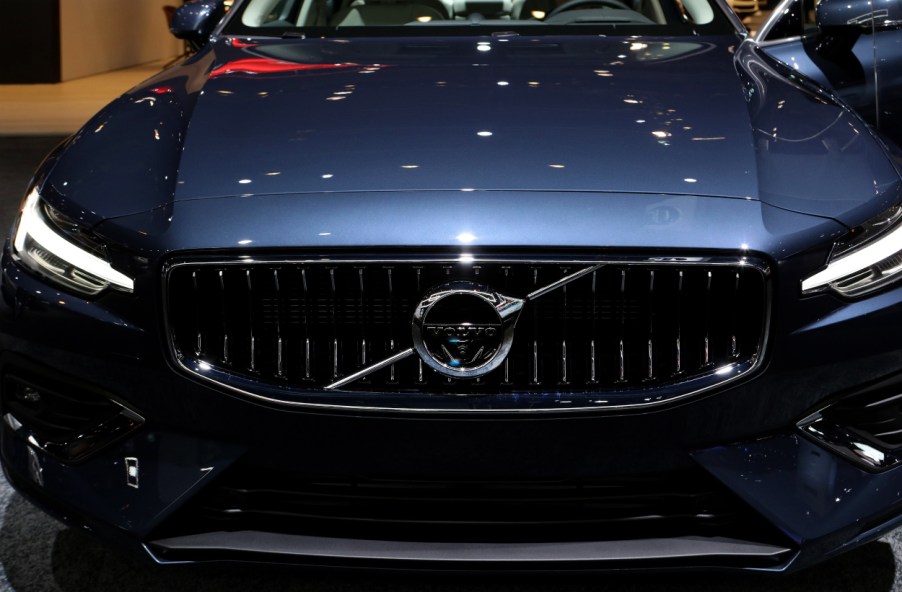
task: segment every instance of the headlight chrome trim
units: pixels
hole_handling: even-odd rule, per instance
[[[803,295],[807,295],[830,290],[848,298],[855,298],[864,296],[902,279],[902,224],[894,224],[875,236],[870,233],[865,233],[866,240],[858,247],[853,244],[843,249],[842,254],[834,259],[832,254],[824,269],[802,280],[801,289]],[[898,211],[899,206],[894,206],[873,220],[888,220],[887,216],[898,219],[889,213]],[[871,225],[870,221],[862,227]]]
[[[24,199],[12,243],[14,255],[30,269],[45,276],[63,286],[80,293],[93,296],[110,287],[127,292],[134,292],[134,280],[113,268],[109,262],[86,250],[63,236],[46,220],[42,211],[42,200],[35,186]],[[54,267],[55,259],[66,264],[71,268],[63,271]]]

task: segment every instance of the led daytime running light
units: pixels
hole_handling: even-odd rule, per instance
[[[21,216],[14,241],[14,249],[21,254],[26,253],[26,240],[28,236],[52,254],[75,267],[108,283],[130,292],[134,290],[134,283],[131,278],[113,269],[110,263],[88,252],[64,238],[55,230],[46,223],[40,210],[40,198],[37,189],[33,189],[26,198],[22,207]]]
[[[870,242],[860,249],[852,252],[834,261],[829,262],[826,268],[802,281],[802,293],[808,293],[830,285],[837,281],[863,272],[884,261],[902,253],[902,225],[880,237]],[[895,268],[888,274],[884,272],[884,278],[888,275],[893,275],[902,270]]]

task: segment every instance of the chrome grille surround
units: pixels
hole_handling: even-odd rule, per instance
[[[662,405],[720,387],[756,370],[764,356],[770,313],[770,270],[761,259],[743,255],[681,256],[571,256],[463,255],[350,257],[334,254],[320,257],[183,256],[172,260],[164,268],[165,328],[172,358],[183,371],[240,396],[286,406],[380,411],[478,413],[638,409]],[[415,353],[411,341],[411,313],[425,293],[443,281],[475,279],[513,298],[538,294],[525,308],[517,326],[509,360],[482,379],[452,379],[433,372]]]

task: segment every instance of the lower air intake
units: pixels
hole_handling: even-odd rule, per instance
[[[756,566],[773,566],[791,555],[791,544],[777,531],[707,474],[695,470],[656,475],[590,480],[456,481],[430,480],[311,478],[234,466],[152,534],[150,547],[166,560],[200,560],[272,555],[295,561],[341,557],[347,559],[479,563],[481,567],[532,562],[531,569],[541,568],[541,562],[633,563]]]

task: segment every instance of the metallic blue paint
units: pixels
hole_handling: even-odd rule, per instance
[[[180,66],[176,77],[172,69],[159,75],[114,101],[94,117],[68,141],[68,150],[46,166],[45,173],[53,172],[52,177],[43,180],[41,190],[46,199],[87,225],[93,225],[107,217],[144,211],[170,203],[175,192],[182,144],[194,105],[201,89],[191,74],[197,70],[202,78],[212,62],[212,56],[200,56],[189,65]]]
[[[902,140],[902,120],[898,117],[902,84],[899,46],[902,41],[901,15],[902,5],[894,0],[875,2],[868,5],[858,2],[833,1],[819,2],[816,7],[816,27],[807,16],[815,12],[806,0],[785,0],[769,21],[763,25],[758,39],[764,52],[782,62],[784,70],[796,77],[816,81],[824,91],[834,94],[837,100],[855,111],[880,135],[889,139],[888,151],[895,151]]]
[[[797,434],[784,434],[752,442],[747,442],[700,451],[692,455],[700,464],[736,491],[765,517],[802,546],[803,550],[793,563],[796,568],[839,554],[852,542],[858,544],[872,540],[899,524],[898,514],[902,506],[898,471],[872,475],[844,461]],[[842,539],[835,535],[842,531]]]
[[[828,28],[847,27],[851,25],[860,27],[863,32],[869,32],[874,29],[883,30],[894,27],[902,17],[902,5],[893,0],[879,0],[873,3],[858,1],[836,0],[828,0],[818,3],[816,9],[818,26],[822,28]]]
[[[314,248],[410,246],[455,247],[466,250],[517,245],[595,248],[599,245],[625,249],[730,249],[738,251],[795,255],[823,237],[839,237],[845,229],[834,221],[789,212],[750,200],[677,196],[565,192],[410,191],[404,192],[254,196],[185,201],[163,211],[119,218],[105,222],[97,229],[115,241],[162,253],[177,249],[221,249]],[[430,224],[406,225],[408,219],[430,220]],[[723,231],[716,235],[707,231],[715,224]],[[499,212],[503,212],[505,224],[498,224]],[[457,238],[466,234],[466,244]]]
[[[43,165],[35,179],[44,199],[106,240],[113,266],[135,278],[135,294],[108,293],[90,301],[65,292],[24,270],[6,247],[0,271],[0,372],[36,366],[61,379],[78,376],[141,412],[146,425],[74,467],[43,458],[43,486],[31,475],[31,449],[7,422],[0,430],[0,452],[10,481],[38,504],[139,554],[153,533],[210,481],[237,462],[315,475],[437,476],[453,480],[575,478],[659,473],[703,467],[788,538],[794,553],[769,571],[798,570],[898,523],[902,468],[871,474],[799,435],[795,424],[812,410],[878,380],[902,376],[902,346],[896,329],[902,316],[902,287],[894,286],[860,300],[844,301],[825,293],[802,298],[799,281],[823,267],[834,241],[902,198],[893,147],[831,91],[772,58],[737,31],[735,35],[685,38],[554,36],[355,39],[234,39],[216,36],[198,55],[126,93],[94,118]],[[254,402],[181,374],[169,357],[160,316],[163,267],[174,255],[192,252],[239,255],[364,253],[373,248],[394,248],[405,253],[564,249],[593,253],[753,255],[771,267],[771,325],[763,364],[754,376],[682,403],[647,412],[467,415],[468,406],[512,405],[507,395],[455,401],[459,415],[290,409]],[[123,459],[140,457],[141,488],[130,487]],[[403,404],[428,406],[429,393],[414,393]],[[341,405],[343,395],[323,392],[319,398]]]
[[[170,30],[175,37],[188,40],[196,46],[204,45],[220,20],[224,16],[226,9],[224,0],[205,0],[185,3],[176,9],[170,23]]]
[[[737,53],[737,59],[742,65],[740,76],[745,86],[754,130],[761,200],[779,207],[834,218],[852,226],[877,215],[900,200],[902,188],[898,174],[883,145],[875,140],[873,132],[856,114],[842,107],[831,94],[801,78],[791,69],[773,60],[750,42]]]
[[[540,51],[531,38],[494,43],[492,52],[477,51],[474,41],[449,38],[426,42],[353,40],[273,41],[236,48],[223,39],[201,56],[134,89],[95,118],[72,141],[85,148],[68,153],[56,167],[51,185],[41,191],[51,203],[67,209],[67,200],[82,206],[86,223],[97,223],[100,210],[111,218],[183,200],[234,195],[329,193],[372,191],[453,190],[565,191],[699,195],[758,199],[781,208],[835,218],[853,226],[899,200],[899,176],[863,122],[811,87],[791,80],[753,46],[728,37],[690,43],[676,39],[658,41],[543,39]],[[290,66],[287,71],[257,73],[228,67],[252,55]],[[125,182],[138,178],[146,179],[123,200],[116,198]],[[691,84],[684,81],[685,72],[694,72]],[[630,51],[634,43],[648,48]]]
[[[741,89],[733,74],[732,56],[739,39],[732,37],[692,43],[678,38],[641,42],[624,39],[599,40],[526,37],[490,42],[491,51],[477,51],[477,39],[459,38],[389,42],[382,40],[312,41],[303,44],[277,41],[236,49],[222,42],[215,46],[218,75],[207,80],[185,144],[176,200],[225,195],[310,192],[486,189],[608,191],[646,193],[678,192],[735,197],[757,196],[752,139]],[[341,64],[355,66],[256,74],[228,67],[250,56],[305,66]],[[680,79],[686,70],[696,72],[696,83],[707,90],[704,102],[690,87],[680,90]],[[213,164],[226,158],[230,164],[226,172]],[[227,133],[228,141],[210,141]]]

